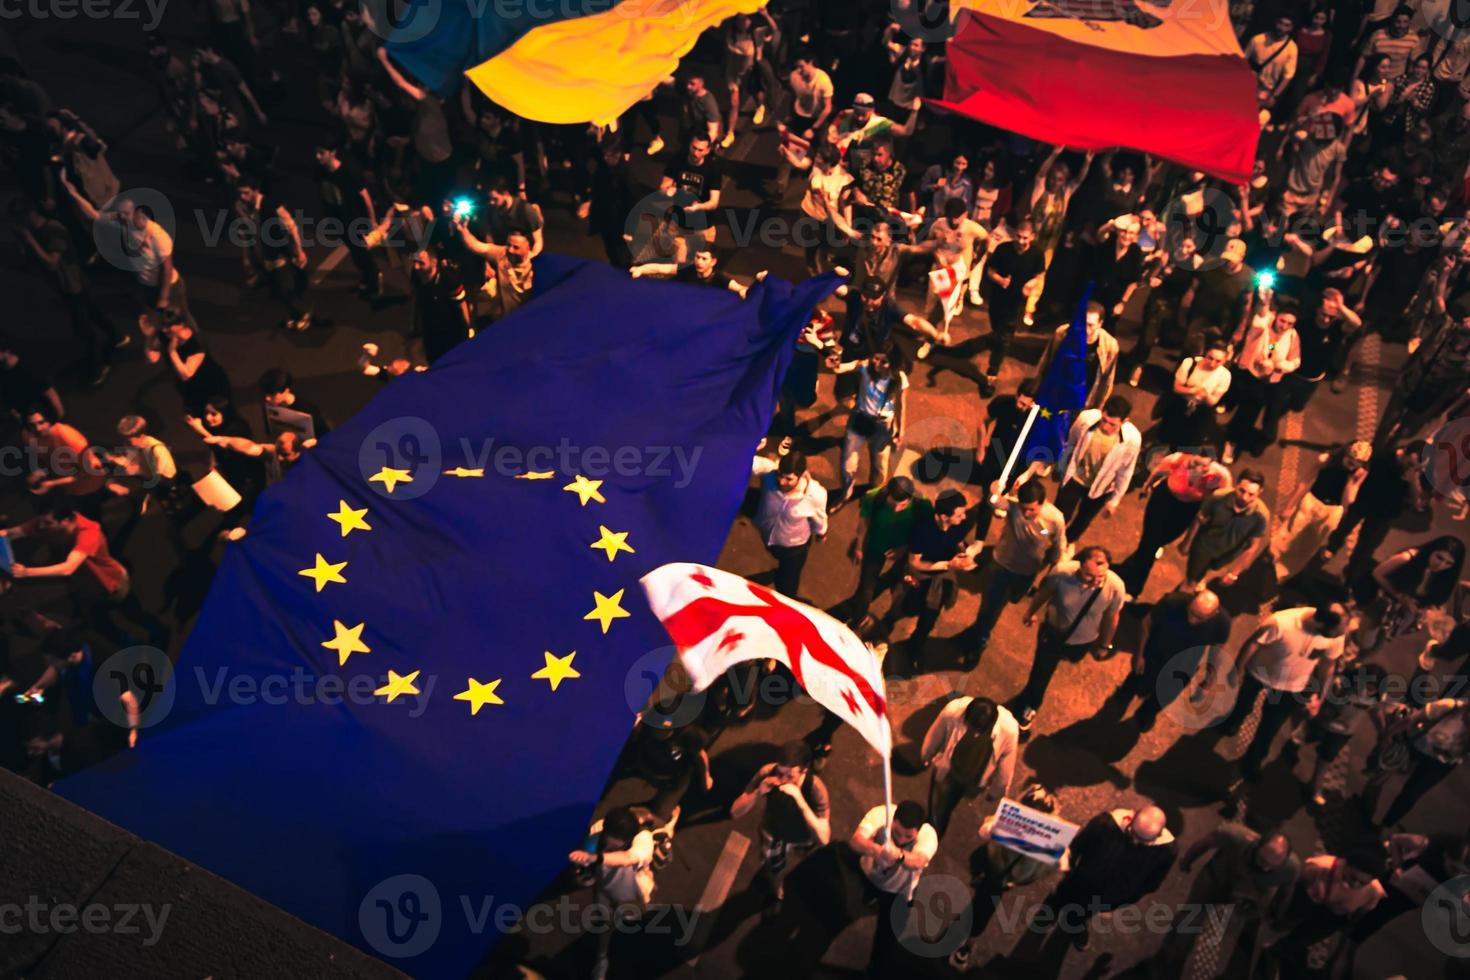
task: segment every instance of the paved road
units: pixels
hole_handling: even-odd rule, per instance
[[[299,388],[341,420],[372,397],[378,385],[355,372],[359,345],[372,340],[389,355],[405,351],[406,306],[370,310],[352,296],[353,269],[326,249],[313,250],[319,318],[331,324],[301,336],[279,332],[267,297],[242,286],[237,255],[226,244],[209,245],[208,228],[230,201],[226,189],[188,182],[145,77],[135,25],[53,21],[19,25],[9,40],[61,105],[72,105],[104,130],[124,186],[163,189],[175,208],[179,254],[205,334],[237,386],[241,404],[256,404],[253,381],[265,368],[283,366],[297,375]],[[1110,694],[1127,670],[1125,658],[1061,667],[1017,773],[1017,785],[1036,777],[1059,791],[1064,814],[1081,822],[1102,809],[1158,801],[1185,846],[1218,824],[1215,802],[1241,744],[1191,731],[1166,718],[1142,739],[1117,722]],[[789,974],[807,951],[778,928],[759,926],[754,817],[734,822],[718,816],[680,829],[674,862],[660,876],[659,900],[701,910],[693,941],[674,946],[647,936],[621,943],[613,976],[728,977]],[[900,758],[908,758],[942,702],[957,692],[1004,699],[1020,689],[1034,644],[1014,609],[1006,614],[978,668],[961,673],[949,637],[974,618],[975,597],[967,591],[941,622],[926,654],[926,673],[888,688]],[[1268,450],[1261,462],[1272,479],[1271,504],[1307,473],[1315,450],[1371,429],[1380,388],[1404,352],[1372,341],[1355,384],[1340,396],[1321,391],[1307,416],[1290,416],[1282,432],[1289,445]],[[98,439],[126,412],[142,412],[188,465],[203,460],[203,448],[183,426],[174,385],[134,352],[103,389],[68,393],[69,412]],[[972,359],[939,354],[915,371],[906,462],[933,445],[972,446],[980,407]],[[1308,749],[1295,769],[1273,764],[1251,806],[1252,823],[1284,822],[1302,853],[1360,838],[1366,830],[1350,805],[1336,805],[1310,819],[1300,807],[1312,756]],[[812,705],[761,705],[747,721],[725,732],[714,749],[715,804],[728,801],[775,746],[810,729],[818,715]],[[927,927],[936,939],[910,942],[912,975],[946,975],[944,927],[960,900],[980,811],[971,805],[958,811],[931,872]],[[823,775],[831,791],[834,840],[848,836],[863,813],[882,798],[876,758],[847,730]],[[167,579],[172,562],[157,526],[134,537],[128,553],[147,604],[172,603],[179,622],[188,622],[209,574],[206,554],[183,588]],[[293,176],[282,190],[289,203],[314,209],[314,190],[299,176],[308,169],[310,140],[323,122],[298,84],[283,104],[271,107],[271,136]],[[0,273],[17,329],[30,328],[24,351],[40,361],[63,362],[69,352],[48,327],[59,311],[11,262]],[[831,607],[853,592],[857,571],[845,556],[857,515],[847,507],[808,563],[803,592],[816,605]],[[1090,952],[1026,967],[1028,975],[1102,975],[1140,963],[1158,947],[1157,933],[1099,936]],[[1439,970],[1412,915],[1381,936],[1360,958],[1361,976],[1426,975]],[[726,200],[737,209],[757,205],[756,180],[773,159],[770,131],[743,137],[731,151],[737,179]],[[549,976],[583,976],[592,955],[587,937],[535,936],[528,956]],[[816,477],[835,486],[839,431],[829,375],[822,382],[811,454]],[[1460,774],[1434,792],[1414,816],[1415,830],[1461,830],[1467,780]],[[803,975],[849,975],[864,964],[872,919],[855,922]],[[787,278],[801,275],[799,250],[738,249],[721,237],[730,272],[747,276],[764,267]],[[757,576],[773,567],[747,517],[734,526],[720,563],[735,572]],[[560,199],[548,205],[548,243],[556,251],[597,257],[596,247]],[[1129,505],[1087,537],[1124,556],[1137,540],[1142,506]],[[986,953],[1008,952],[1020,938],[1024,916],[998,917],[986,934]],[[955,328],[961,354],[988,328],[983,313],[967,311]],[[895,796],[925,799],[926,779],[896,765]],[[1179,581],[1180,563],[1172,554],[1155,571],[1146,600]],[[1165,904],[1182,902],[1188,881],[1176,871],[1155,898]],[[633,780],[613,787],[611,802],[646,800],[649,789]],[[1379,657],[1393,669],[1406,669],[1410,652],[1400,643]],[[169,8],[164,33],[185,32],[188,11]],[[1032,334],[1017,345],[1021,358],[1036,361],[1043,338]],[[1002,379],[1001,391],[1013,390],[1024,368],[1013,364]],[[1036,885],[1012,896],[1017,903],[1037,901],[1046,889]],[[1153,395],[1139,391],[1137,413],[1147,418]],[[1420,537],[1421,530],[1394,534],[1391,547]],[[1164,378],[1162,353],[1145,385]],[[1234,626],[1236,643],[1251,627],[1244,616]],[[657,166],[640,160],[644,178]]]

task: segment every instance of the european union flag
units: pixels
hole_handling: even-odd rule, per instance
[[[636,582],[668,561],[714,562],[743,498],[753,449],[768,423],[800,327],[837,281],[829,276],[795,287],[768,278],[743,301],[728,291],[631,279],[607,265],[542,256],[534,301],[443,358],[429,373],[400,377],[351,421],[328,436],[261,499],[246,539],[230,547],[177,668],[150,712],[168,714],[132,751],[59,786],[64,796],[419,976],[465,975],[495,943],[499,910],[529,903],[585,838],[591,812],[644,698],[672,651]]]
[[[1052,463],[1059,458],[1075,414],[1085,406],[1087,394],[1087,368],[1086,311],[1094,285],[1089,283],[1083,293],[1070,327],[1053,357],[1046,373],[1040,378],[1036,400],[1039,410],[1018,458],[1018,473],[1026,461],[1041,459]]]

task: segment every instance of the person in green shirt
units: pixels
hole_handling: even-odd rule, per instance
[[[885,567],[902,571],[909,538],[916,521],[932,517],[932,502],[916,492],[913,480],[903,476],[896,476],[885,484],[868,491],[860,501],[858,530],[848,554],[860,570],[857,590],[849,602],[849,624],[860,631],[870,625],[868,611],[875,595]]]

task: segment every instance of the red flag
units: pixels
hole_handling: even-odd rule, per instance
[[[956,35],[947,43],[945,99],[934,104],[1037,140],[1078,149],[1134,148],[1231,181],[1248,180],[1259,134],[1255,78],[1235,39],[1225,0],[1149,3],[1136,0],[957,0]]]
[[[886,713],[884,684],[878,659],[850,629],[825,613],[727,572],[692,563],[665,564],[641,578],[651,608],[668,631],[695,690],[704,690],[734,664],[756,659],[774,659],[785,664],[810,696],[852,726],[887,760],[891,750],[891,733]]]

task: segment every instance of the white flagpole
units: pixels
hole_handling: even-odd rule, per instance
[[[892,836],[891,831],[893,815],[891,762],[891,751],[884,757],[884,781],[886,828],[885,841],[891,843]]]
[[[988,500],[993,507],[998,503],[1028,435],[1041,409],[1040,402],[1034,402],[1032,407],[1019,433],[998,481],[1000,493],[991,493]]]

